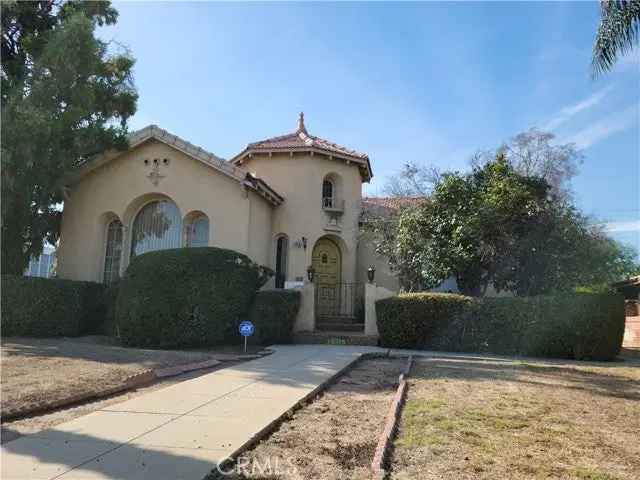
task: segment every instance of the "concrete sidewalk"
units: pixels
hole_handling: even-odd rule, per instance
[[[321,385],[365,353],[387,350],[373,347],[310,345],[276,346],[272,355],[224,369],[116,404],[45,431],[17,439],[2,446],[1,464],[1,478],[5,480],[46,479],[60,479],[179,480],[201,480],[218,462],[233,454],[301,400],[310,395]]]

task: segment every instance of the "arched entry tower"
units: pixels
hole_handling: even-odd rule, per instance
[[[314,246],[312,253],[312,265],[315,271],[316,300],[315,298],[316,326],[317,330],[349,330],[358,331],[363,328],[361,306],[363,298],[362,285],[354,283],[347,283],[343,281],[343,253],[340,243],[327,235],[318,239]]]

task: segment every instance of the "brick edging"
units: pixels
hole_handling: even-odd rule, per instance
[[[388,459],[392,441],[397,429],[399,417],[406,398],[407,384],[406,377],[408,376],[413,363],[413,356],[409,356],[405,367],[399,377],[399,383],[385,420],[384,428],[379,438],[372,463],[371,468],[375,475],[383,479],[387,473],[385,466]]]
[[[3,423],[7,421],[14,420],[37,414],[46,414],[63,407],[66,407],[81,403],[106,397],[118,393],[150,384],[156,379],[155,373],[151,368],[126,377],[119,385],[117,385],[97,391],[83,392],[53,401],[43,402],[24,408],[20,408],[7,412],[2,411],[0,419]]]
[[[277,429],[280,425],[290,418],[292,414],[313,400],[325,390],[332,385],[341,377],[352,369],[363,360],[375,358],[387,358],[390,354],[390,350],[386,349],[382,352],[365,352],[361,354],[331,376],[302,398],[257,433],[250,439],[225,458],[219,465],[224,465],[236,460],[241,454],[249,450],[260,441]],[[216,469],[213,469],[204,479],[209,480],[224,478],[217,474]]]
[[[220,360],[210,359],[205,361],[181,365],[159,369],[155,369],[154,372],[156,378],[164,378],[172,376],[176,376],[181,374],[195,370],[209,368],[216,366],[222,363]]]
[[[120,384],[108,388],[75,394],[55,401],[41,402],[35,405],[31,405],[25,408],[18,408],[8,412],[2,411],[0,414],[0,422],[4,422],[19,419],[37,414],[45,414],[61,408],[107,397],[119,393],[149,385],[158,379],[162,379],[173,376],[200,369],[210,368],[218,365],[224,362],[213,359],[201,362],[197,362],[159,369],[147,369],[124,378]]]

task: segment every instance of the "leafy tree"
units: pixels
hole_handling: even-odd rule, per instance
[[[569,199],[571,195],[570,181],[578,172],[578,168],[582,161],[582,155],[573,144],[553,144],[556,135],[533,128],[515,136],[495,150],[478,151],[471,157],[471,166],[481,168],[488,163],[492,163],[498,153],[504,154],[506,159],[516,172],[526,176],[539,176],[546,180],[555,195],[564,199]],[[403,165],[399,174],[390,177],[385,188],[385,193],[394,197],[426,197],[431,193],[434,187],[442,178],[443,174],[437,167],[410,162]]]
[[[60,205],[64,201],[66,176],[94,154],[107,149],[126,147],[126,120],[135,112],[137,96],[132,79],[133,59],[126,53],[109,53],[107,44],[97,39],[94,34],[96,26],[116,23],[117,13],[108,2],[68,2],[39,1],[35,2],[4,2],[2,12],[2,122],[1,145],[2,173],[2,267],[4,273],[22,273],[30,258],[41,253],[44,241],[54,243],[59,235]]]
[[[593,77],[610,70],[620,56],[625,54],[637,46],[640,33],[640,0],[601,0],[601,21],[596,36],[593,49],[592,68]]]
[[[531,128],[527,131],[519,133],[495,151],[477,152],[472,159],[472,165],[479,166],[492,161],[497,153],[504,153],[509,163],[517,173],[527,176],[537,176],[543,178],[549,184],[554,195],[566,201],[571,195],[570,181],[578,172],[578,168],[583,159],[582,155],[573,144],[564,144],[558,145],[552,144],[556,137],[553,133],[541,131],[535,128]]]
[[[429,199],[414,207],[404,208],[392,222],[381,221],[371,227],[379,233],[386,227],[385,235],[378,235],[378,252],[388,256],[391,266],[399,276],[403,288],[407,290],[421,290],[434,287],[453,276],[462,292],[469,295],[484,295],[491,284],[499,291],[508,290],[523,296],[572,289],[578,286],[607,283],[621,277],[634,267],[632,256],[612,240],[590,227],[587,220],[569,204],[555,197],[550,186],[542,177],[522,175],[515,170],[504,154],[498,154],[493,161],[475,167],[470,174],[447,173],[437,182]]]

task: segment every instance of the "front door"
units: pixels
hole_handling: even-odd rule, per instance
[[[325,238],[319,239],[314,247],[312,255],[312,265],[315,271],[317,293],[317,304],[316,306],[318,315],[331,315],[335,309],[339,310],[340,304],[341,261],[340,251],[337,245],[332,241]]]

